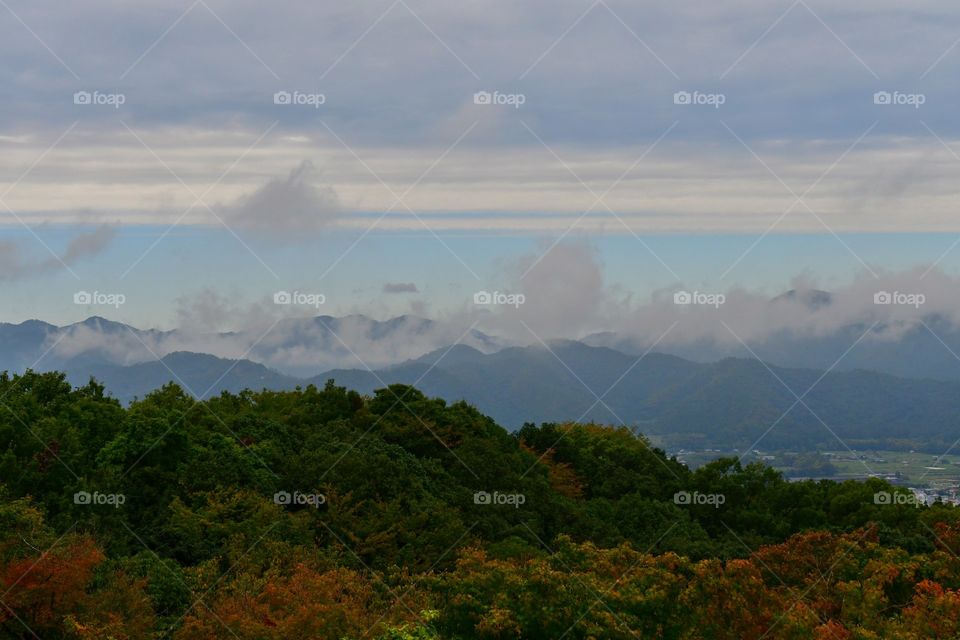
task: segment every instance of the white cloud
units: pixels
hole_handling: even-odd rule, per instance
[[[228,223],[243,229],[250,229],[275,236],[282,235],[296,237],[297,232],[312,231],[329,227],[341,213],[341,206],[336,192],[330,187],[316,185],[317,171],[310,161],[304,160],[284,178],[274,178],[232,204],[222,208]]]

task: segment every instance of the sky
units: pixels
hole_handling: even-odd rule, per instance
[[[956,186],[960,175],[960,86],[960,7],[950,2],[826,1],[637,3],[611,0],[530,2],[403,0],[350,3],[159,2],[67,1],[56,6],[10,0],[0,4],[0,278],[0,321],[46,320],[60,325],[97,314],[145,327],[169,328],[199,319],[229,330],[281,290],[322,296],[323,305],[306,305],[304,313],[444,316],[465,312],[479,290],[525,294],[547,333],[571,336],[617,324],[614,314],[654,302],[666,291],[748,292],[767,298],[799,285],[834,290],[882,289],[886,278],[934,273],[945,284],[960,275]],[[79,292],[122,295],[124,303],[75,303]]]

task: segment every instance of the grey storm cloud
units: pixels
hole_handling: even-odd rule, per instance
[[[14,280],[34,276],[70,267],[86,259],[94,257],[103,252],[110,244],[116,233],[115,229],[105,224],[91,231],[81,232],[70,239],[62,255],[54,256],[45,248],[38,244],[28,252],[22,243],[6,240],[0,241],[0,280]]]
[[[103,225],[92,231],[79,234],[70,240],[62,257],[63,262],[71,264],[85,258],[94,256],[105,250],[114,238],[116,233],[115,228]]]
[[[417,285],[414,283],[404,283],[401,282],[397,283],[385,283],[382,288],[382,292],[386,294],[415,293],[419,292]]]
[[[239,201],[226,207],[225,211],[231,223],[243,228],[265,231],[274,235],[281,235],[308,230],[317,230],[329,226],[342,211],[336,192],[332,188],[316,185],[317,172],[313,164],[306,159],[283,178],[273,178]]]

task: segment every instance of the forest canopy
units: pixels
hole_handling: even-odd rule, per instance
[[[960,630],[960,519],[953,506],[916,504],[909,492],[880,480],[790,482],[774,469],[725,457],[692,471],[627,427],[567,423],[529,424],[511,434],[467,404],[429,398],[413,387],[396,384],[365,397],[330,383],[288,391],[246,391],[198,401],[172,383],[124,407],[94,381],[74,389],[60,373],[0,375],[0,637],[120,639],[172,637],[180,640],[218,638],[953,638]]]

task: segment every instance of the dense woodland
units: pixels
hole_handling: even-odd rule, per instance
[[[73,389],[59,373],[30,373],[0,379],[0,638],[138,639],[143,638],[207,639],[594,638],[956,638],[960,632],[960,512],[946,505],[916,506],[906,492],[878,480],[788,482],[771,468],[724,458],[692,472],[629,430],[590,424],[529,424],[511,434],[465,403],[448,404],[397,384],[366,397],[329,383],[323,388],[227,394],[200,403],[171,384],[124,408],[95,382]]]

